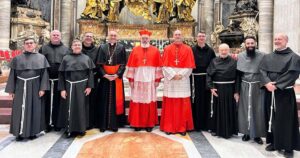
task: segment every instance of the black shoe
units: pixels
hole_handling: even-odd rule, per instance
[[[265,149],[267,151],[275,151],[274,145],[273,144],[269,144]]]
[[[111,130],[114,132],[118,132],[118,128],[114,129]]]
[[[24,138],[20,136],[17,136],[15,140],[18,141],[22,141]]]
[[[61,131],[61,128],[57,127],[54,127],[54,131],[58,132]]]
[[[48,133],[51,131],[52,131],[52,126],[48,125],[50,126],[47,126],[45,132]]]
[[[293,156],[293,150],[285,150],[283,153],[284,157],[288,158],[292,158]]]
[[[186,134],[186,132],[180,132],[179,134],[183,136],[187,135]]]
[[[258,144],[262,145],[263,144],[263,140],[259,137],[254,138],[254,141]]]
[[[37,136],[33,135],[35,136],[29,136],[28,139],[33,140],[37,138]]]
[[[103,132],[101,133],[105,132],[105,129],[100,129],[100,132]]]
[[[245,135],[242,137],[242,141],[249,141],[250,140],[250,136],[249,135]]]
[[[214,136],[218,135],[214,132],[211,132],[212,137],[213,136]]]
[[[171,135],[171,133],[170,132],[166,132],[165,131],[166,135]]]
[[[137,131],[141,131],[141,128],[139,128],[135,127],[134,130]]]
[[[69,132],[66,132],[66,138],[71,138],[72,136],[73,135]]]
[[[146,128],[147,133],[148,132],[152,132],[152,128],[150,127],[151,128]]]
[[[85,136],[86,132],[78,132],[78,135],[82,137]]]

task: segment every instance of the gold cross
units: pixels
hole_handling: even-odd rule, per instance
[[[178,65],[179,61],[176,57],[176,60],[174,61],[176,65]]]

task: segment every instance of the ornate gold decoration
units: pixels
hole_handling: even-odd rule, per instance
[[[214,32],[212,33],[210,39],[211,37],[211,43],[213,47],[213,48],[217,48],[218,46],[221,42],[221,40],[219,38],[220,33],[224,31],[224,26],[220,23],[222,22],[218,21],[215,26]]]
[[[139,40],[140,35],[139,34],[139,30],[143,28],[145,28],[152,32],[151,39],[168,39],[168,25],[163,24],[149,25],[146,26],[142,25],[134,25],[130,24],[126,25],[115,24],[111,23],[112,24],[107,24],[108,29],[107,33],[108,32],[112,30],[115,30],[118,34],[119,39],[126,39]]]
[[[247,17],[243,18],[242,23],[241,21],[240,27],[244,34],[244,37],[248,36],[252,36],[256,37],[257,33],[258,35],[259,25],[255,18],[245,18]]]
[[[82,14],[81,15],[82,18],[95,19],[101,19],[103,15],[103,12],[109,9],[107,6],[108,4],[109,6],[109,4],[108,0],[87,0],[85,9],[84,10]]]
[[[152,18],[150,12],[150,6],[152,5],[152,1],[150,0],[125,0],[125,4],[132,13],[137,16],[141,16],[145,18],[144,19],[148,20],[152,20]]]

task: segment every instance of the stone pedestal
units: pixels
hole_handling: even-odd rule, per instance
[[[1,0],[0,3],[0,11],[1,9],[0,18],[0,50],[8,50],[9,48],[10,30],[10,24],[11,4],[11,0]]]
[[[261,0],[259,1],[258,2],[258,6],[260,11],[259,16],[259,31],[258,36],[259,34],[258,41],[258,47],[260,51],[267,53],[271,53],[273,50],[273,0]]]
[[[104,23],[99,22],[101,21],[95,20],[84,20],[80,19],[77,21],[79,25],[79,35],[81,35],[85,33],[86,32],[92,32],[96,38],[101,39],[105,39],[107,34],[107,29]]]
[[[174,24],[170,24],[169,35],[170,38],[174,37],[173,36],[173,32],[177,30],[177,29],[181,31],[182,33],[182,37],[186,40],[193,40],[195,36],[195,29],[194,29],[197,23],[176,23]]]
[[[157,39],[164,40],[168,39],[168,31],[169,25],[165,24],[156,24],[144,25],[126,24],[111,23],[107,24],[108,29],[107,32],[111,31],[109,30],[113,30],[117,31],[119,38],[119,39],[126,40],[139,40],[140,38],[139,31],[144,28],[145,29],[147,29],[152,32],[151,39]]]
[[[285,33],[288,35],[289,39],[288,46],[293,50],[296,52],[300,53],[300,5],[300,1],[298,0],[288,0],[290,1],[282,0],[277,0],[275,1],[274,2],[274,31],[273,29],[274,34],[279,33]]]
[[[40,38],[43,34],[43,30],[45,31],[50,28],[48,27],[50,24],[42,19],[41,17],[42,15],[41,11],[36,10],[22,7],[13,7],[11,13],[11,35],[10,37],[11,41],[10,45],[11,49],[22,49],[23,43],[24,38],[29,37],[34,38],[39,44],[43,44],[39,40]]]
[[[26,31],[26,30],[30,24],[38,35],[42,35],[41,34],[42,29],[50,25],[49,24],[49,23],[45,21],[41,18],[41,12],[39,11],[27,8],[19,7],[16,7],[12,8],[11,29],[11,39],[17,39],[20,32]]]

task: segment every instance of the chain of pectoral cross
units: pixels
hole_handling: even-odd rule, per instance
[[[143,58],[143,63],[146,64],[147,60],[147,53],[146,55],[147,51],[147,48],[143,48],[143,51],[144,55],[143,53],[144,60]]]
[[[177,66],[180,61],[178,59],[178,47],[176,47],[175,56],[176,59],[174,61]]]
[[[112,59],[114,54],[117,47],[117,42],[114,48],[112,54],[110,50],[110,45],[108,45],[108,49],[109,55],[108,53],[109,57],[108,63],[111,64],[112,64]]]

